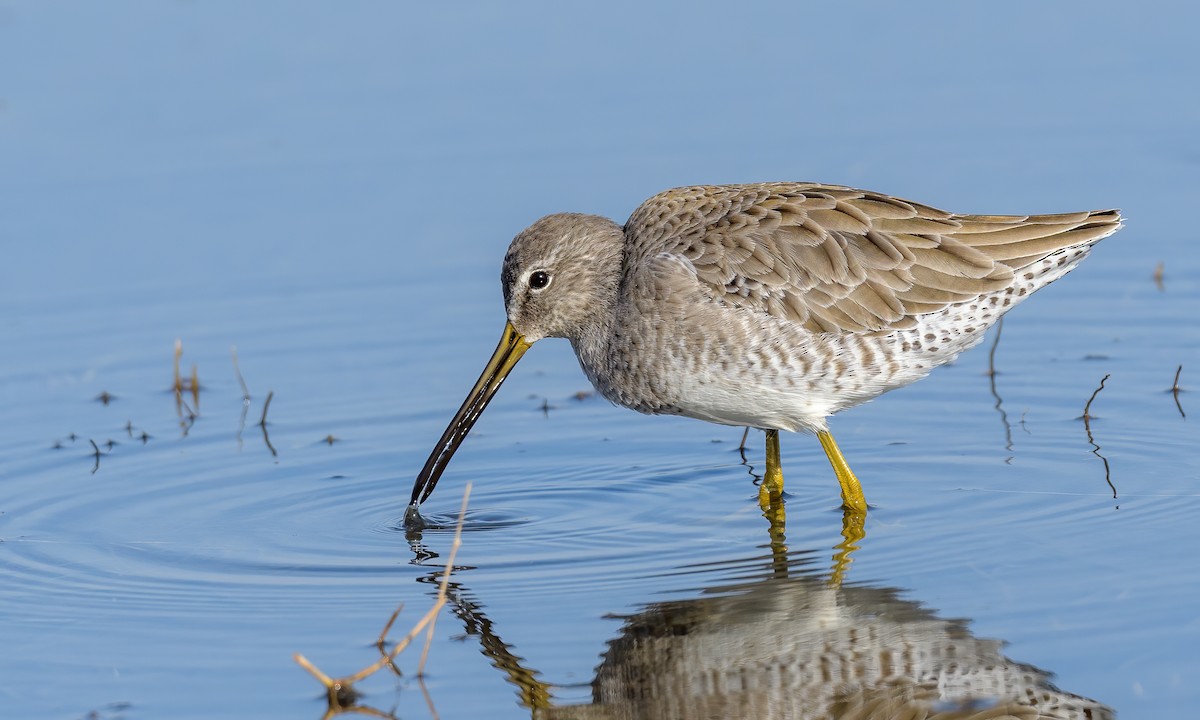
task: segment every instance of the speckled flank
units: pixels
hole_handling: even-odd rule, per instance
[[[876,193],[836,186],[794,183],[679,188],[659,194],[637,209],[624,227],[594,215],[549,215],[513,240],[501,275],[510,323],[531,342],[549,336],[569,338],[590,381],[612,402],[647,413],[684,415],[718,423],[790,430],[823,430],[830,415],[917,380],[981,341],[986,329],[1011,308],[1077,265],[1096,242],[1121,227],[1116,210],[1029,216],[958,215]],[[535,288],[529,279],[540,270],[551,281]]]

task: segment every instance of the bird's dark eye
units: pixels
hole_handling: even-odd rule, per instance
[[[529,278],[529,288],[536,290],[542,289],[549,285],[551,279],[549,273],[540,270],[532,273]]]

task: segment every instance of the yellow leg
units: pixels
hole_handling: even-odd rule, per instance
[[[765,511],[773,505],[780,504],[783,490],[783,478],[780,459],[780,450],[778,430],[766,430],[766,467],[759,492],[760,505]]]
[[[760,485],[759,494],[760,507],[769,523],[770,546],[773,559],[772,563],[776,577],[784,578],[788,576],[788,558],[785,534],[786,519],[782,495],[783,487],[783,477],[781,468],[778,430],[767,430],[766,451],[767,461],[763,479]]]
[[[818,437],[834,470],[841,487],[843,506],[847,511],[865,514],[868,508],[862,491],[860,482],[851,470],[831,434],[827,431],[820,431]],[[768,460],[768,472],[771,465]]]

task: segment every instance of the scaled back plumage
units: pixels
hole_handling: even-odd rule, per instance
[[[766,183],[746,185],[684,187],[668,190],[649,199],[633,213],[626,225],[626,271],[662,252],[687,259],[709,298],[724,304],[751,309],[797,323],[811,331],[835,333],[887,332],[915,327],[920,316],[1006,288],[1014,282],[1014,274],[1050,254],[1068,248],[1092,244],[1119,228],[1120,218],[1116,210],[1033,216],[968,215],[955,214],[881,194],[839,186],[805,183]]]

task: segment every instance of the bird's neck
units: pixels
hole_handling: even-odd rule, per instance
[[[620,290],[623,276],[624,246],[624,236],[619,227],[614,226],[614,232],[597,240],[599,247],[594,247],[595,264],[591,270],[591,291],[589,295],[590,308],[585,322],[569,337],[574,350],[586,374],[595,382],[594,370],[602,366],[609,354],[609,345],[613,341],[619,306]]]

